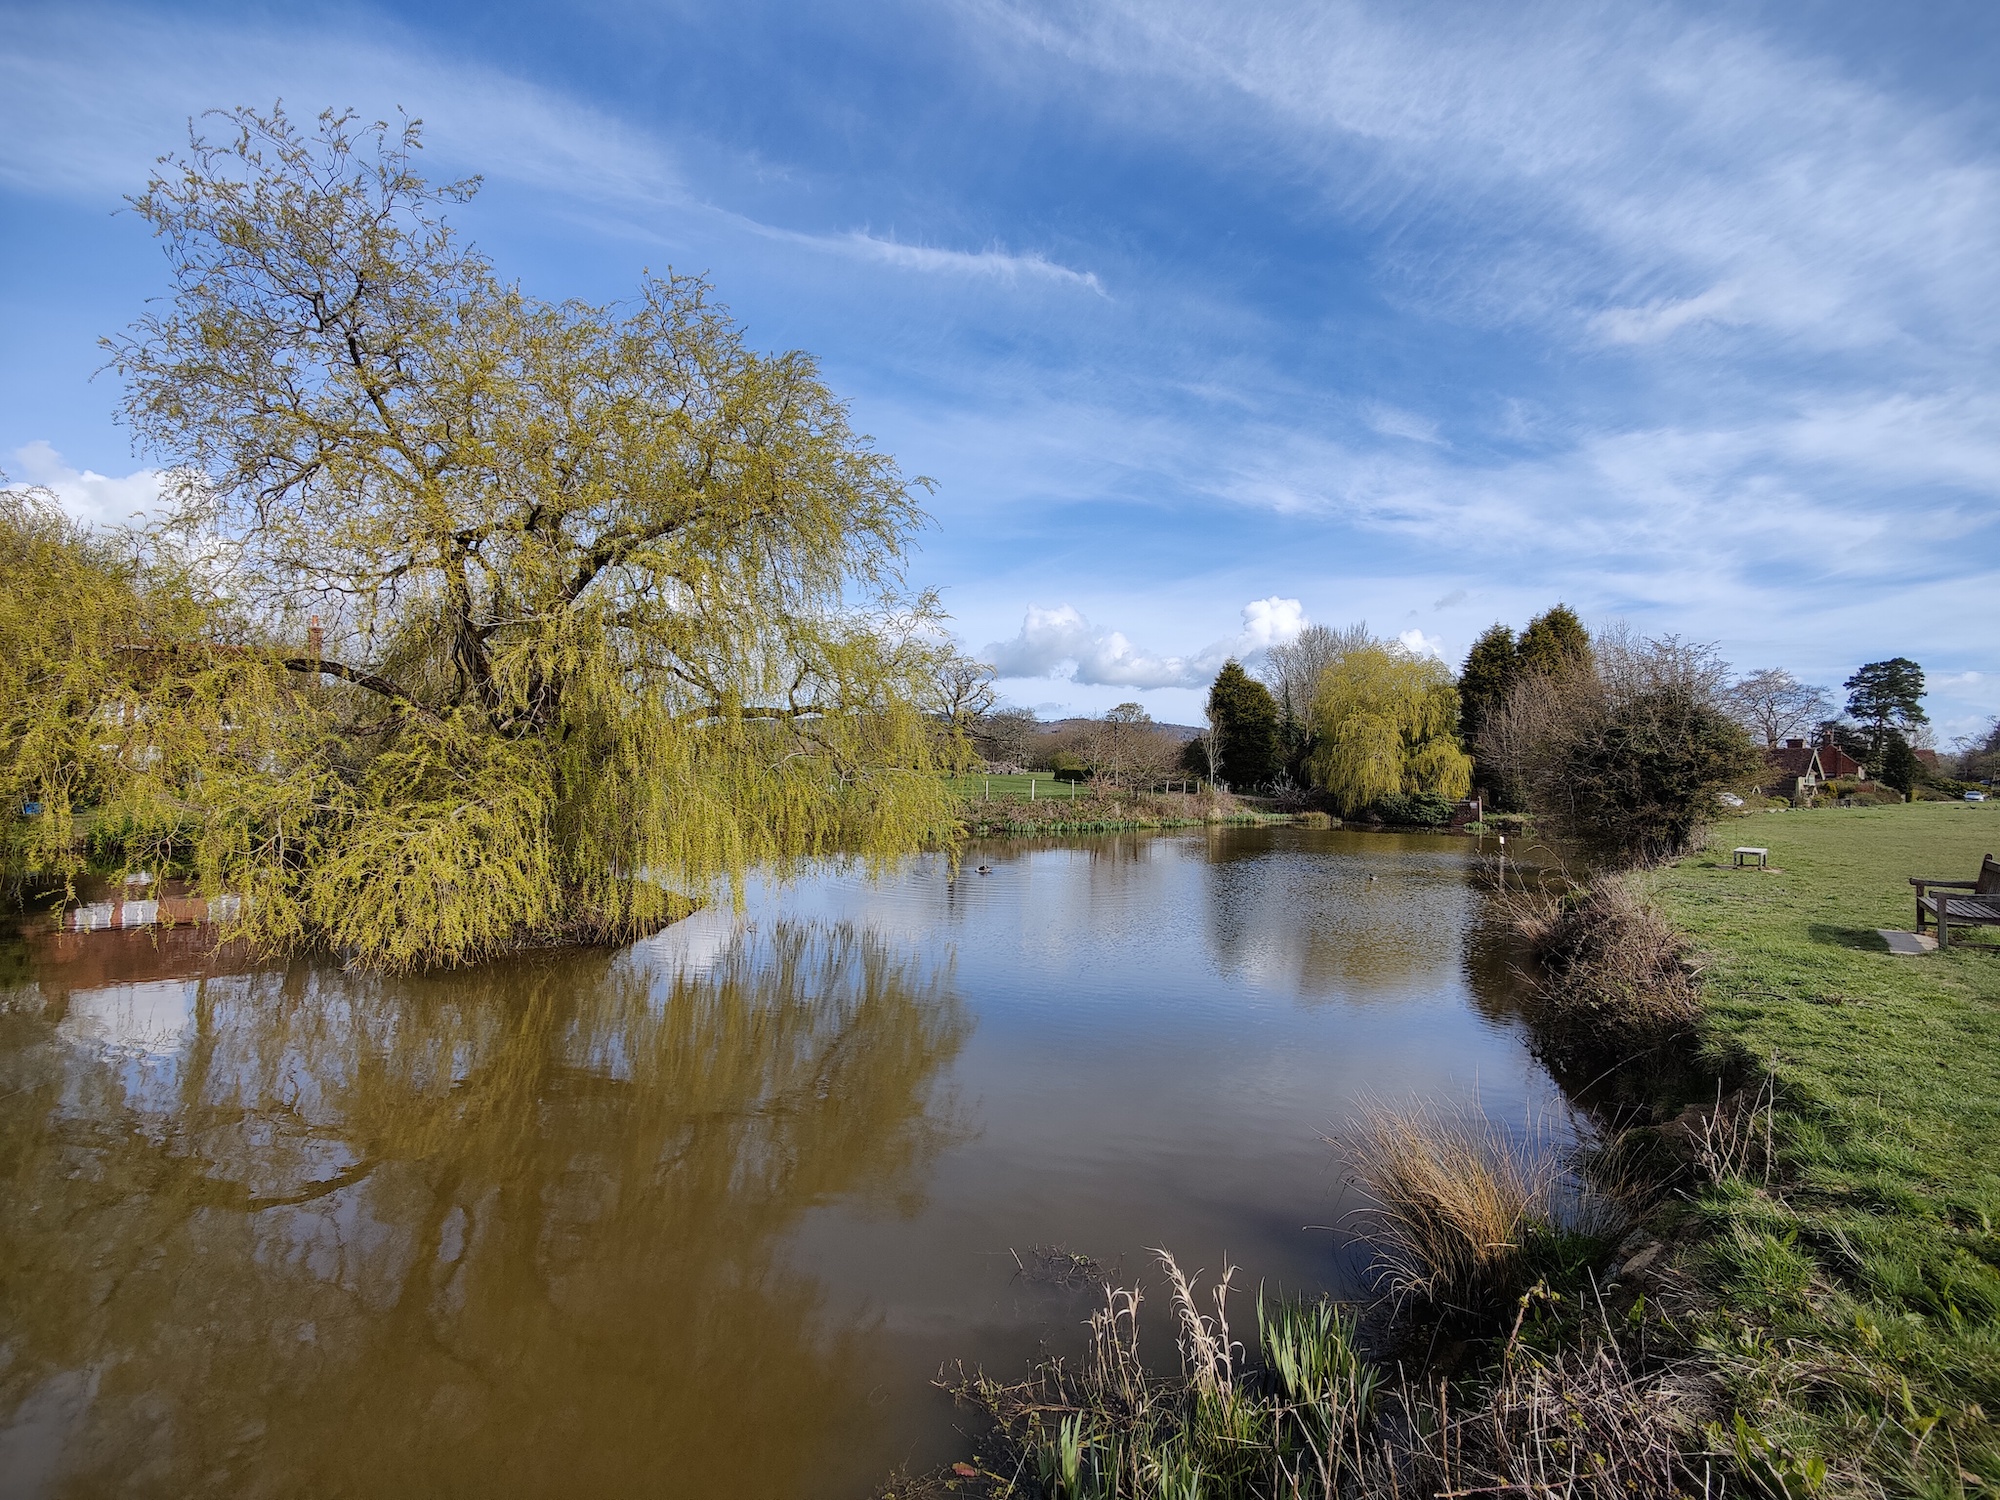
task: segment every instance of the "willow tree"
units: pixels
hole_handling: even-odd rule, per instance
[[[133,203],[168,252],[173,296],[108,346],[126,385],[124,417],[171,472],[169,537],[255,630],[229,653],[236,675],[254,677],[255,726],[225,707],[176,780],[152,773],[153,827],[210,887],[242,891],[250,932],[274,947],[323,942],[392,968],[463,960],[547,934],[624,937],[658,924],[724,874],[827,850],[882,855],[951,837],[954,806],[938,775],[963,753],[934,710],[944,667],[932,598],[905,592],[900,569],[921,487],[859,434],[807,354],[757,354],[699,278],[648,275],[625,304],[543,301],[502,280],[446,219],[477,183],[429,184],[414,168],[420,133],[330,112],[303,130],[283,114],[238,110],[220,141],[198,134]],[[214,641],[132,641],[155,701],[173,701],[190,654],[213,665]]]
[[[1433,794],[1455,799],[1468,794],[1472,764],[1457,740],[1459,706],[1457,690],[1447,669],[1435,659],[1418,656],[1396,644],[1378,642],[1348,650],[1321,672],[1313,704],[1319,735],[1309,766],[1314,783],[1331,794],[1343,814],[1353,814],[1390,795]]]

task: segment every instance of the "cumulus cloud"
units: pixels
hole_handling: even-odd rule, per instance
[[[1418,656],[1434,657],[1442,659],[1446,656],[1442,640],[1414,627],[1400,633],[1398,639],[1405,649]]]
[[[67,514],[93,525],[123,525],[142,521],[160,499],[161,474],[156,470],[143,469],[121,478],[72,467],[50,443],[38,439],[12,452],[15,479],[54,492]]]
[[[980,655],[1003,677],[1034,677],[1062,675],[1079,684],[1145,689],[1204,686],[1229,658],[1252,659],[1273,646],[1294,640],[1308,623],[1300,600],[1274,596],[1247,603],[1241,610],[1242,630],[1187,656],[1149,653],[1133,644],[1121,631],[1097,629],[1074,605],[1027,608],[1021,631],[1011,640],[989,644]]]
[[[1242,610],[1243,630],[1230,654],[1242,656],[1294,641],[1309,622],[1306,617],[1300,600],[1273,596],[1246,604]]]

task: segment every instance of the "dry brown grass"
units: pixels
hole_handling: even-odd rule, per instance
[[[1588,885],[1503,891],[1497,899],[1501,916],[1531,946],[1540,969],[1532,978],[1532,1017],[1543,1047],[1560,1063],[1612,1066],[1689,1035],[1700,1015],[1699,980],[1684,938],[1647,898],[1631,875],[1605,875]]]
[[[1543,1136],[1519,1139],[1480,1116],[1448,1115],[1426,1102],[1403,1106],[1375,1105],[1364,1112],[1360,1125],[1334,1142],[1369,1201],[1355,1216],[1374,1249],[1379,1288],[1399,1309],[1414,1300],[1433,1312],[1483,1317],[1507,1310],[1522,1293],[1538,1282],[1571,1280],[1607,1251],[1623,1218],[1614,1202],[1588,1190],[1573,1171],[1573,1151]]]
[[[1676,1369],[1647,1367],[1605,1330],[1550,1359],[1526,1346],[1519,1317],[1495,1364],[1473,1380],[1455,1382],[1381,1370],[1359,1354],[1353,1316],[1329,1303],[1259,1304],[1259,1356],[1253,1362],[1228,1333],[1227,1274],[1205,1297],[1165,1252],[1160,1252],[1182,1356],[1179,1377],[1153,1374],[1139,1356],[1139,1289],[1105,1287],[1103,1305],[1090,1321],[1091,1351],[1075,1366],[1044,1356],[1027,1380],[1007,1386],[962,1370],[942,1384],[995,1424],[971,1458],[925,1478],[902,1477],[880,1493],[907,1500],[940,1500],[947,1495],[1052,1500],[1463,1500],[1475,1495],[1525,1500],[1647,1500],[1724,1495],[1723,1482],[1698,1451],[1711,1402],[1701,1382]]]
[[[1376,1251],[1375,1265],[1383,1290],[1400,1303],[1414,1297],[1426,1303],[1467,1307],[1485,1302],[1514,1279],[1511,1270],[1531,1221],[1550,1222],[1558,1165],[1546,1154],[1539,1158],[1519,1149],[1481,1120],[1447,1117],[1426,1103],[1404,1108],[1377,1106],[1366,1111],[1358,1128],[1334,1142],[1371,1202],[1357,1214]]]
[[[1609,1342],[1567,1350],[1552,1360],[1529,1356],[1510,1345],[1495,1380],[1475,1396],[1455,1400],[1448,1385],[1396,1391],[1406,1445],[1383,1470],[1397,1475],[1393,1488],[1378,1484],[1374,1494],[1517,1497],[1526,1500],[1689,1500],[1696,1495],[1721,1500],[1729,1485],[1722,1468],[1699,1452],[1701,1428],[1712,1399],[1700,1380],[1673,1370],[1640,1373],[1616,1344]]]

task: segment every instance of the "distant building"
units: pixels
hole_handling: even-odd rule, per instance
[[[1807,746],[1802,739],[1790,739],[1784,746],[1767,749],[1766,754],[1769,770],[1765,784],[1759,789],[1767,795],[1788,797],[1796,801],[1809,801],[1828,778],[1822,758],[1826,753],[1841,754],[1830,747]]]
[[[1866,767],[1831,743],[1824,743],[1816,747],[1820,769],[1825,780],[1838,779],[1864,781],[1868,780]],[[1787,746],[1799,746],[1804,743],[1799,740],[1790,740]]]

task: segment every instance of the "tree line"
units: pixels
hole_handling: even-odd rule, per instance
[[[1009,757],[1130,785],[1158,784],[1178,746],[1178,772],[1225,787],[1394,823],[1443,824],[1456,801],[1478,789],[1490,811],[1535,813],[1555,832],[1607,858],[1649,860],[1685,851],[1731,797],[1775,778],[1770,752],[1791,740],[1838,747],[1863,764],[1873,783],[1904,795],[1963,787],[1950,776],[1990,775],[2000,763],[2000,722],[1952,760],[1929,754],[1922,667],[1902,656],[1864,665],[1845,681],[1844,712],[1836,712],[1831,694],[1775,667],[1734,675],[1712,646],[1611,628],[1593,637],[1570,607],[1558,603],[1519,630],[1497,623],[1477,638],[1455,677],[1442,662],[1355,627],[1313,626],[1268,653],[1255,676],[1236,660],[1226,663],[1210,686],[1203,730],[1189,743],[1159,732],[1137,704],[1120,705],[1102,718],[1052,729],[1020,709],[991,715],[977,734],[984,750],[1004,745]]]

